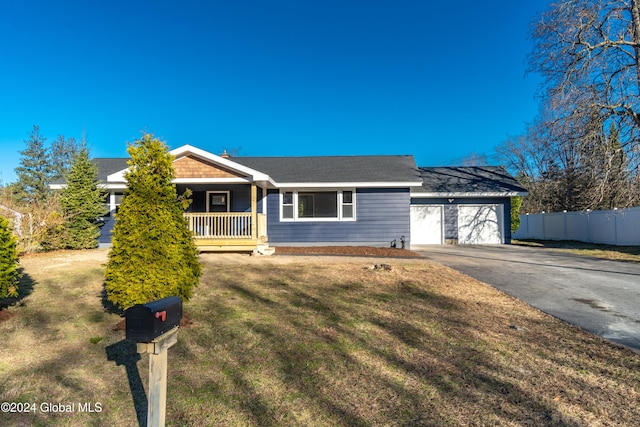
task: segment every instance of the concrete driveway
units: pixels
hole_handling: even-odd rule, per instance
[[[448,266],[488,284],[545,312],[604,338],[640,351],[640,264],[605,260],[556,252],[545,249],[505,245],[495,246],[434,246],[411,247],[427,258]]]

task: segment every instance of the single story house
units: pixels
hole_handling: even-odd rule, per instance
[[[188,187],[192,192],[192,202],[185,214],[197,244],[202,251],[241,250],[264,250],[269,246],[353,245],[388,246],[394,240],[399,247],[404,239],[407,249],[412,245],[452,242],[480,244],[485,243],[510,243],[510,196],[525,195],[526,191],[502,168],[418,168],[412,155],[275,157],[231,157],[227,154],[217,155],[186,144],[170,152],[174,157],[175,183],[180,194]],[[106,218],[100,243],[109,243],[114,217],[127,185],[124,175],[127,169],[127,159],[104,159],[96,159],[101,180],[107,193],[110,216]],[[61,188],[65,183],[58,182],[52,188]]]

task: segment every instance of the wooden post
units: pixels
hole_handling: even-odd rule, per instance
[[[256,240],[257,236],[257,188],[255,183],[252,183],[251,186],[251,238]]]
[[[147,427],[165,427],[166,407],[167,371],[167,349],[177,343],[177,335],[178,327],[174,328],[149,343],[137,343],[138,353],[149,353],[149,391],[148,406]]]
[[[149,354],[149,391],[148,410],[147,427],[165,427],[166,407],[167,369],[167,351],[165,350],[158,354]]]

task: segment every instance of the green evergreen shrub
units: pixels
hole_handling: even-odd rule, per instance
[[[19,269],[19,260],[17,250],[17,239],[12,233],[9,222],[6,218],[0,216],[0,298],[9,297],[14,297],[18,296],[18,281],[20,276]]]
[[[105,194],[98,182],[98,170],[96,164],[91,161],[88,149],[83,145],[74,156],[72,165],[66,177],[66,186],[62,191],[60,197],[60,204],[64,219],[63,244],[66,249],[90,249],[98,246],[98,238],[100,234],[97,218],[106,213],[105,200]]]
[[[164,143],[148,134],[127,148],[131,158],[126,176],[127,188],[117,214],[112,236],[112,244],[106,269],[106,290],[108,300],[124,309],[136,304],[145,303],[168,296],[179,296],[185,301],[191,296],[193,287],[197,286],[201,272],[197,249],[183,213],[189,202],[189,193],[179,197],[172,181],[175,175],[172,163],[173,159]]]
[[[520,196],[510,197],[511,211],[510,210],[511,223],[511,233],[515,232],[519,227],[521,222],[520,219],[520,212],[522,204],[522,197]]]

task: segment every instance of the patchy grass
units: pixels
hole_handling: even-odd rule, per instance
[[[190,324],[179,331],[178,344],[169,350],[167,426],[249,426],[500,425],[603,426],[640,424],[640,354],[613,345],[548,316],[485,285],[442,266],[421,259],[383,260],[392,267],[391,271],[370,269],[372,258],[256,257],[208,254],[201,256],[205,266],[203,279],[192,300],[184,305]],[[23,266],[34,282],[32,294],[7,311],[13,314],[0,323],[0,401],[35,402],[39,410],[22,414],[0,414],[1,425],[82,426],[145,425],[147,360],[136,356],[134,347],[117,327],[119,316],[103,311],[101,298],[104,255],[93,251],[78,255],[65,253],[23,260]],[[56,413],[40,411],[41,403],[66,403],[100,402],[101,412]]]
[[[598,244],[574,241],[559,241],[537,240],[516,240],[511,243],[515,245],[550,248],[552,250],[599,258],[619,261],[636,262],[640,262],[640,246],[621,246]]]

